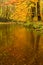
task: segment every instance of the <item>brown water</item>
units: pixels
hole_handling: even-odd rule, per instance
[[[36,47],[36,43],[35,43],[37,36],[37,34],[32,32],[28,30],[27,31],[27,27],[26,29],[25,27],[13,24],[0,24],[0,65],[37,65],[43,65],[43,61],[42,63],[43,59],[43,36],[40,36],[40,37],[39,41],[40,39],[38,47],[38,52],[39,53],[35,52]],[[35,54],[39,55],[37,56],[38,58],[37,57],[35,61]],[[40,62],[40,64],[39,64],[39,60]],[[41,59],[42,60],[40,60],[40,59]],[[37,61],[36,62],[36,60],[37,60]],[[37,64],[35,64],[35,63],[36,63]]]

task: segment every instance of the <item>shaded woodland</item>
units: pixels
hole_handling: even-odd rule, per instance
[[[26,16],[25,15],[23,16],[21,15],[21,16],[18,15],[22,14],[21,11],[20,14],[18,14],[19,13],[19,6],[20,6],[20,4],[18,2],[19,6],[18,7],[16,7],[18,5],[14,3],[10,5],[9,3],[8,5],[4,5],[2,6],[0,5],[0,22],[8,22],[8,21],[10,22],[10,21],[14,21],[15,22],[15,21],[22,21],[22,20],[18,20],[20,16],[21,17],[22,16],[22,17],[27,17],[25,19],[27,19],[25,21],[27,22],[28,21],[30,22],[30,21],[35,21],[36,20],[36,21],[43,21],[41,20],[41,14],[40,14],[41,13],[41,10],[40,9],[41,7],[40,7],[40,0],[38,0],[38,2],[33,2],[30,0],[30,1],[27,1],[28,0],[24,1],[21,3],[21,6],[22,8],[21,8],[23,10],[23,7],[22,6],[24,5],[24,6],[26,6],[26,7],[23,13],[23,15],[27,7],[27,13]],[[5,1],[0,1],[1,4],[3,4]],[[18,13],[15,13],[16,9],[18,8],[18,10],[17,11]],[[18,19],[16,18],[16,15],[17,15]],[[35,17],[37,18],[35,19]],[[22,5],[22,4],[24,4]],[[18,17],[19,16],[19,17]],[[34,20],[35,19],[35,20]],[[24,20],[23,21],[24,21]]]
[[[15,3],[11,5],[7,6],[9,5],[5,6],[0,6],[0,23],[1,21],[0,26],[0,65],[43,65],[43,25],[41,21],[42,21],[40,11],[40,0],[37,1],[39,2],[34,3],[36,2],[28,1],[27,0],[22,2],[24,4],[20,5],[17,5],[16,7]],[[0,0],[1,4],[3,2]],[[9,22],[12,22],[11,25]],[[37,8],[36,6],[37,3]],[[33,18],[36,17],[35,19]],[[4,22],[3,24],[1,23]],[[9,24],[6,23],[8,22]],[[24,3],[25,1],[25,5]],[[19,9],[20,8],[22,9]],[[22,10],[24,11],[21,11]],[[21,15],[18,15],[19,14]],[[13,23],[14,22],[16,23]]]

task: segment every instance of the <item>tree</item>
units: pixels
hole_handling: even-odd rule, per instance
[[[10,7],[8,6],[6,6],[6,10],[5,17],[6,19],[10,19]]]
[[[37,33],[36,35],[36,38],[34,37],[34,32],[33,32],[32,26],[29,27],[31,28],[30,34],[31,33],[31,41],[32,41],[31,44],[32,44],[33,52],[34,52],[34,61],[33,64],[35,64],[35,65],[39,65],[39,62],[38,62],[40,60],[38,59],[38,54],[39,54],[38,52],[39,52],[39,41],[40,41],[40,34]],[[37,17],[38,17],[38,21],[40,21],[41,20],[41,15],[40,15],[40,0],[38,0],[38,2],[37,2],[37,7],[36,8],[37,8]],[[32,18],[31,18],[31,22],[33,21],[34,13],[35,13],[35,11],[34,8],[31,8],[33,14],[33,16],[31,16]],[[28,4],[28,8],[30,4],[32,4],[32,3]],[[36,4],[34,3],[36,5]],[[34,12],[34,13],[33,12]],[[28,17],[29,17],[29,16]],[[33,24],[32,25],[33,25]],[[36,32],[37,32],[37,31]]]
[[[37,5],[37,11],[38,21],[42,20],[41,19],[40,10],[40,0],[38,0]]]

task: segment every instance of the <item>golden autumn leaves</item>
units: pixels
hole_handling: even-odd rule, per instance
[[[15,11],[12,15],[12,16],[10,17],[14,19],[15,17],[15,20],[21,21],[25,21],[26,19],[27,12],[28,10],[26,2],[24,2],[24,3],[16,5],[15,7]]]
[[[10,14],[9,18],[17,21],[26,21],[27,18],[28,20],[27,15],[28,17],[31,16],[31,15],[27,13],[29,13],[28,8],[28,2],[31,0],[27,1],[29,0],[7,0],[7,2],[2,3],[0,6],[5,6],[7,9],[6,8],[7,12],[4,12],[8,14],[9,13]],[[30,1],[36,2],[38,0],[32,0]],[[32,4],[31,4],[31,5],[35,6]],[[8,6],[8,7],[7,8],[7,6]],[[28,15],[29,15],[30,16],[28,16]]]
[[[8,13],[10,9],[10,14],[11,14],[9,18],[12,19],[19,21],[25,21],[26,19],[27,12],[28,10],[26,1],[28,0],[23,1],[25,0],[7,0],[7,2],[2,3],[0,6],[6,6],[7,7],[8,5],[9,8]],[[12,10],[12,8],[13,8],[13,9]]]

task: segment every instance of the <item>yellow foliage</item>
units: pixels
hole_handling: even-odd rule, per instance
[[[38,0],[30,0],[33,2],[38,2]]]
[[[26,19],[27,12],[28,10],[26,2],[23,2],[21,5],[19,2],[19,4],[15,6],[15,12],[14,12],[12,16],[11,14],[11,18],[12,18],[18,21],[25,21]]]

